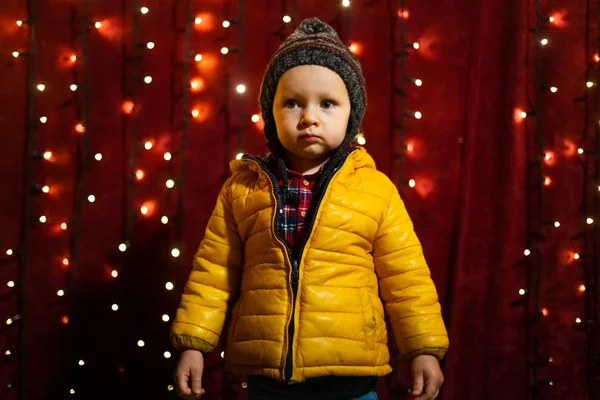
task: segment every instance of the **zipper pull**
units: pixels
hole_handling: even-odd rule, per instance
[[[299,266],[298,261],[294,260],[292,264],[292,284],[297,284],[299,281]]]

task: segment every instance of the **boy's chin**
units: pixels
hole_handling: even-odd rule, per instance
[[[305,159],[314,160],[321,160],[330,157],[333,152],[328,150],[320,149],[315,149],[307,148],[298,151],[288,152],[297,157]]]

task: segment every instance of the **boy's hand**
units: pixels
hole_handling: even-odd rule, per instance
[[[194,400],[199,398],[206,392],[202,387],[202,377],[204,366],[203,354],[197,350],[189,349],[182,352],[178,363],[174,372],[174,382],[175,380],[177,394],[183,399],[188,400]]]
[[[411,363],[412,379],[413,379],[412,390],[412,397],[418,397],[414,400],[429,400],[436,399],[439,394],[440,388],[444,380],[442,371],[441,371],[438,359],[436,357],[429,355],[421,355],[414,358]]]

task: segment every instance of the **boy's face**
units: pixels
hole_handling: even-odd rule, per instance
[[[279,140],[287,151],[293,156],[306,160],[323,161],[327,159],[335,149],[339,147],[345,138],[351,107],[349,96],[345,84],[339,75],[327,68],[314,65],[303,65],[291,69],[285,72],[280,79],[276,91],[273,106],[273,112]]]

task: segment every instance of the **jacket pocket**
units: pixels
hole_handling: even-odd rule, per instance
[[[369,292],[364,288],[360,288],[360,292],[363,309],[364,325],[364,330],[366,346],[369,351],[375,348],[375,329],[376,327],[375,312]]]

